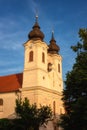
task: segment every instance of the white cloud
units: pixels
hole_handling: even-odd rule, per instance
[[[39,4],[34,0],[30,0],[29,3],[31,9],[34,14],[36,15],[36,13],[38,13]]]
[[[8,40],[8,41],[5,42],[5,41],[4,40],[5,43],[4,44],[1,48],[0,46],[1,49],[10,50],[10,51],[15,50],[16,51],[17,49],[17,51],[23,48],[22,45],[23,44],[19,44],[21,43],[19,40],[19,43],[16,42],[17,43],[13,42],[12,44],[12,42]]]
[[[11,74],[15,73],[19,73],[23,71],[23,68],[21,67],[17,67],[13,68],[8,68],[0,70],[0,75],[4,75],[7,74],[5,75],[9,74],[13,73]]]
[[[10,61],[0,60],[0,66],[4,66],[13,65],[15,64],[15,61]]]
[[[23,40],[25,42],[23,38],[23,33],[25,33],[21,31],[15,32],[9,32],[9,31],[8,29],[8,33],[3,33],[5,32],[0,31],[0,49],[5,49],[9,50],[10,49],[15,50],[22,49],[23,48],[22,43],[23,45]]]

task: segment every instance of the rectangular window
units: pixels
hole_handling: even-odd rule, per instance
[[[45,55],[43,51],[42,54],[42,62],[45,63]]]
[[[54,100],[53,103],[53,113],[55,116],[55,110],[56,112],[55,107],[56,109],[56,104]]]
[[[58,64],[58,71],[60,74],[60,64]]]
[[[4,111],[3,110],[3,99],[0,99],[0,112]]]
[[[29,56],[29,62],[32,62],[33,60],[33,51],[30,51]]]

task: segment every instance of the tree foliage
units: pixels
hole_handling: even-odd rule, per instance
[[[38,109],[36,104],[34,104],[30,105],[29,101],[26,97],[24,100],[25,101],[20,100],[16,100],[16,109],[15,109],[18,116],[18,119],[19,117],[22,121],[25,127],[25,130],[29,129],[30,128],[34,128],[32,129],[38,130],[39,128],[39,126],[44,125],[42,124],[49,122],[47,121],[51,120],[52,114],[51,108],[48,106],[41,106],[41,104],[39,108]]]
[[[65,114],[61,116],[60,123],[60,124],[64,129],[65,130],[71,130],[75,129],[83,130],[87,130],[87,29],[80,29],[79,32],[80,43],[79,41],[76,46],[73,46],[71,47],[74,52],[78,52],[77,53],[76,61],[71,71],[67,73],[66,77],[65,86],[66,86],[63,92],[63,96],[62,100],[63,100],[66,113]]]
[[[36,104],[30,104],[28,99],[26,98],[23,100],[21,100],[17,99],[16,102],[16,106],[15,111],[17,115],[17,118],[13,119],[1,119],[0,122],[0,130],[39,130],[39,126],[41,126],[45,124],[46,123],[51,120],[52,116],[52,111],[50,107],[48,106],[42,106],[40,105],[39,109]]]
[[[10,121],[8,120],[10,119],[2,118],[4,119],[0,119],[0,130],[7,130],[11,129],[12,126]]]

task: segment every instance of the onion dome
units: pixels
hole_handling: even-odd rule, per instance
[[[32,31],[30,31],[29,35],[28,33],[28,37],[31,41],[31,39],[36,40],[40,39],[41,40],[43,41],[44,37],[44,35],[42,31],[40,31],[40,27],[38,23],[38,16],[36,16],[36,21],[33,27],[32,26]]]
[[[54,32],[52,30],[52,37],[50,41],[50,44],[48,45],[49,49],[48,48],[48,53],[54,54],[58,54],[60,49],[60,48],[56,43],[55,39],[54,38]]]

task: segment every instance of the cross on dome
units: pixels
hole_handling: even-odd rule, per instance
[[[51,43],[47,46],[49,47],[48,52],[52,54],[58,54],[58,53],[60,49],[58,45],[57,46],[56,41],[54,37],[54,30],[52,30],[52,36],[50,42]]]
[[[41,32],[40,27],[38,23],[38,15],[36,13],[36,18],[34,26],[33,25],[32,29],[28,35],[28,37],[31,41],[31,39],[35,40],[39,40],[38,39],[42,41],[43,41],[44,37],[44,35],[42,31]]]

